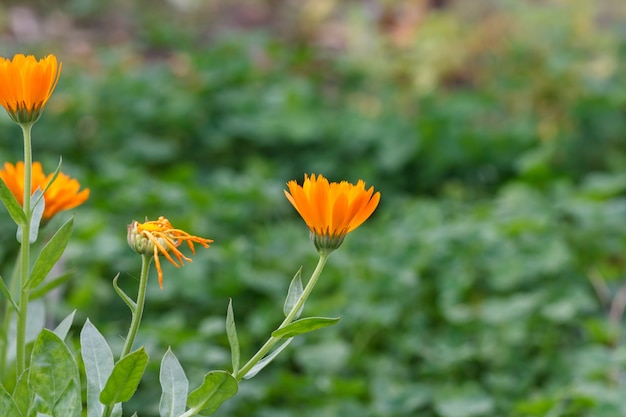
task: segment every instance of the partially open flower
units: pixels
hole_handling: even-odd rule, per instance
[[[374,188],[365,189],[365,184],[363,180],[359,180],[356,185],[344,181],[330,183],[324,176],[312,174],[309,178],[305,173],[303,186],[299,186],[295,180],[287,182],[289,192],[284,191],[287,198],[302,217],[309,228],[311,233],[311,238],[317,250],[329,252],[339,247],[347,234],[362,224],[375,211],[380,199],[380,192],[374,193]]]
[[[195,254],[195,249],[193,244],[198,243],[207,249],[213,240],[190,235],[186,232],[182,230],[173,228],[169,220],[162,216],[155,221],[148,221],[141,223],[134,221],[128,226],[128,231],[127,238],[129,246],[136,252],[140,254],[154,257],[155,263],[157,269],[159,286],[163,289],[162,280],[163,275],[159,258],[159,253],[164,255],[167,260],[177,267],[184,265],[183,260],[190,262],[193,261],[184,255],[178,248],[183,241],[186,241],[192,253]],[[174,259],[170,254],[170,251],[174,255]]]
[[[50,219],[59,212],[77,207],[85,202],[88,198],[90,193],[90,189],[84,189],[80,192],[80,183],[76,180],[61,172],[59,172],[58,176],[44,194],[44,200],[45,206],[42,220],[46,221]],[[24,192],[24,163],[21,160],[14,165],[5,161],[3,168],[0,171],[0,177],[11,191],[19,204],[23,206]],[[40,162],[34,162],[32,166],[31,182],[32,180],[31,195],[36,189],[45,190],[55,173],[45,174]]]
[[[0,57],[0,103],[15,122],[22,124],[34,123],[39,118],[44,107],[55,88],[59,78],[62,66],[52,54],[38,61],[33,55],[16,54],[12,60]]]

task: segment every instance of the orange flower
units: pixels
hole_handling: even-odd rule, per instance
[[[311,232],[311,238],[318,250],[333,250],[339,247],[347,234],[362,224],[375,211],[380,199],[380,192],[374,193],[373,186],[366,190],[364,181],[360,180],[354,185],[345,181],[331,183],[321,175],[312,174],[309,178],[305,173],[303,186],[299,186],[295,180],[289,181],[287,185],[290,192],[284,191],[287,198],[305,221]]]
[[[85,189],[79,192],[80,184],[76,179],[73,179],[60,171],[57,177],[44,194],[44,200],[45,206],[43,216],[44,221],[48,220],[59,212],[77,207],[83,203],[88,199],[90,193],[90,189]],[[15,166],[8,162],[4,163],[4,168],[0,170],[0,177],[11,191],[14,196],[20,205],[23,205],[24,187],[24,162],[18,161]],[[32,177],[31,196],[38,187],[42,192],[47,186],[54,174],[44,174],[41,163],[35,161],[32,166]]]
[[[62,66],[54,55],[50,55],[38,61],[31,55],[16,54],[12,60],[0,57],[0,104],[4,107],[11,118],[18,123],[33,123],[39,118],[44,107],[56,86],[59,78]]]
[[[162,271],[159,258],[159,252],[165,256],[167,260],[177,267],[183,266],[183,259],[189,262],[193,261],[184,255],[177,247],[184,241],[186,241],[192,253],[195,254],[195,249],[193,243],[197,243],[208,249],[213,240],[190,235],[186,232],[179,229],[173,228],[169,220],[162,216],[155,221],[148,221],[141,223],[134,221],[128,226],[128,232],[127,237],[129,245],[136,252],[143,255],[150,255],[154,256],[156,268],[157,268],[159,285],[161,289],[163,288],[162,281]],[[172,252],[176,260],[171,257],[169,252]]]

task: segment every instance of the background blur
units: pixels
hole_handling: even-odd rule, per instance
[[[626,416],[623,393],[626,362],[622,317],[626,294],[626,4],[620,0],[453,1],[449,0],[320,0],[10,1],[0,5],[0,54],[9,58],[15,53],[54,54],[64,63],[60,83],[33,131],[35,157],[51,172],[63,155],[63,170],[91,189],[89,202],[75,210],[76,230],[64,263],[75,272],[61,300],[48,303],[56,318],[78,308],[75,335],[88,316],[120,351],[130,316],[110,284],[116,273],[129,294],[135,294],[141,260],[126,245],[126,224],[164,214],[176,227],[216,240],[210,250],[199,250],[192,263],[179,270],[166,263],[163,292],[152,276],[139,344],[145,344],[153,361],[136,397],[124,409],[146,417],[158,415],[158,364],[168,345],[179,356],[194,389],[209,369],[228,369],[230,356],[223,326],[228,299],[232,297],[244,358],[249,358],[282,319],[282,304],[290,279],[301,264],[308,278],[317,259],[305,225],[281,193],[289,179],[302,180],[304,173],[321,173],[332,180],[364,180],[383,193],[379,210],[334,253],[306,309],[310,315],[343,316],[339,325],[297,339],[277,361],[241,388],[215,415],[237,417],[375,417]],[[0,118],[0,159],[13,162],[22,158],[21,132],[2,111]],[[14,232],[6,212],[0,225],[0,254],[5,265],[15,245]],[[49,234],[72,213],[63,213],[43,232]]]

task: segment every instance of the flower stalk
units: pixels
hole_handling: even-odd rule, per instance
[[[18,378],[24,371],[26,362],[25,358],[26,354],[25,344],[28,313],[29,291],[27,284],[29,276],[30,260],[30,231],[32,214],[30,204],[32,158],[31,135],[32,122],[20,124],[23,133],[24,145],[24,189],[23,210],[27,221],[22,226],[20,257],[20,283],[18,303],[19,309],[17,319],[16,350],[16,369]]]
[[[320,276],[327,261],[328,255],[331,253],[327,251],[321,251],[317,265],[302,293],[286,317],[276,330],[279,330],[287,326],[293,322],[314,288]],[[250,360],[244,365],[241,368],[234,376],[237,381],[241,381],[250,370],[264,357],[281,338],[271,336]]]

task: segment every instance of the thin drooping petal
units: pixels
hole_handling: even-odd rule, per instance
[[[159,257],[160,253],[171,263],[177,267],[184,265],[184,261],[191,262],[192,260],[181,252],[178,248],[183,241],[186,241],[193,255],[195,251],[194,243],[198,243],[207,249],[214,240],[199,237],[191,235],[181,229],[177,229],[172,226],[168,219],[162,216],[155,221],[148,221],[141,223],[134,221],[128,226],[128,233],[127,237],[129,245],[136,252],[144,255],[153,256],[155,260],[155,265],[157,270],[159,286],[163,289],[163,273]]]

